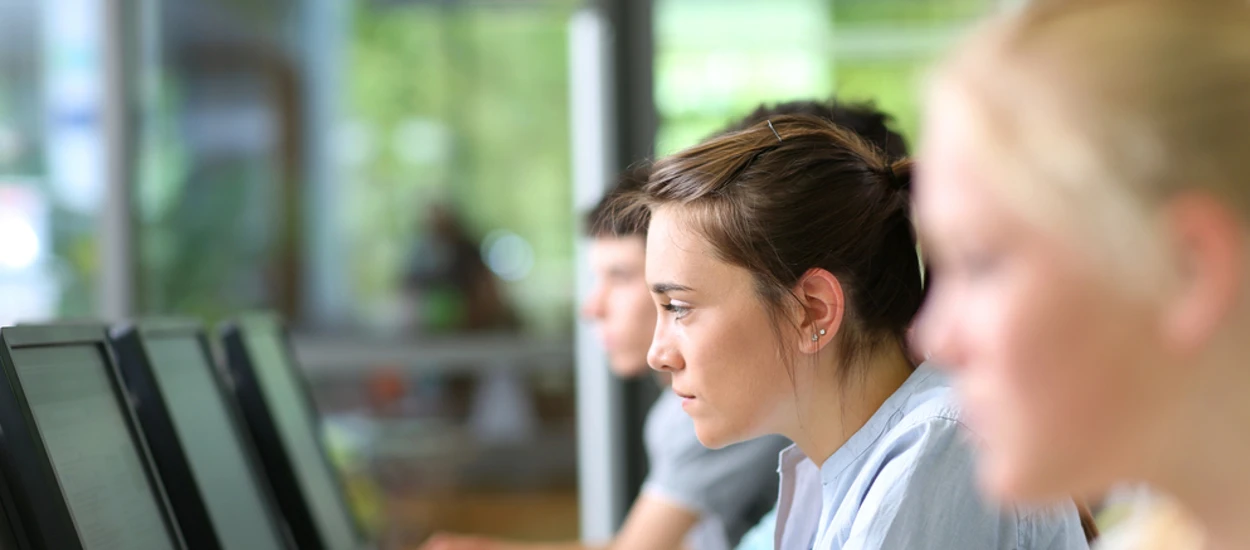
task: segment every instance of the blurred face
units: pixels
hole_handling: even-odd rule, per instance
[[[983,444],[979,469],[984,486],[1001,498],[1048,498],[1103,489],[1123,473],[1123,466],[1141,460],[1134,452],[1143,448],[1144,428],[1155,421],[1169,390],[1150,365],[1161,355],[1158,310],[1147,302],[1129,297],[1117,287],[1115,277],[1096,268],[1083,245],[1027,221],[999,191],[1013,182],[991,176],[992,163],[979,154],[978,142],[962,123],[964,102],[940,95],[931,106],[916,192],[917,216],[935,272],[934,288],[920,320],[920,343],[933,359],[953,373],[969,424]]]
[[[649,371],[646,358],[656,320],[655,309],[644,279],[644,241],[641,236],[617,238],[597,238],[592,241],[589,251],[590,264],[595,280],[595,286],[585,300],[582,315],[597,322],[613,373],[621,377],[637,377]]]
[[[676,207],[661,207],[653,212],[646,245],[646,275],[659,315],[648,359],[652,368],[672,373],[672,389],[683,398],[683,409],[692,417],[700,442],[714,449],[776,431],[780,411],[793,388],[779,357],[779,349],[767,311],[756,293],[752,275],[747,270],[716,259],[709,243],[688,228]]]

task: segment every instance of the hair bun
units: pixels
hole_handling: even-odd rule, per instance
[[[910,193],[912,181],[913,164],[910,159],[901,159],[886,166],[884,172],[890,187],[899,191]]]

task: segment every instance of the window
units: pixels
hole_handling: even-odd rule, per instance
[[[100,2],[93,0],[16,0],[0,3],[0,296],[0,325],[25,320],[94,315],[96,302],[95,274],[98,270],[96,227],[104,186],[103,113]]]
[[[457,256],[480,255],[493,274],[490,284],[498,288],[509,315],[530,332],[564,336],[572,332],[573,232],[568,104],[567,23],[579,1],[551,0],[505,4],[468,2],[357,2],[345,81],[347,110],[338,145],[344,170],[350,278],[357,317],[369,325],[442,332],[473,325],[472,289],[455,288],[439,270],[456,272],[453,260],[438,266],[441,250],[458,246]],[[509,324],[486,321],[488,328]]]
[[[656,10],[656,101],[661,120],[656,152],[664,154],[695,143],[736,117],[744,115],[760,103],[835,96],[844,101],[871,101],[894,118],[899,129],[913,141],[918,124],[920,82],[929,63],[955,40],[968,23],[993,8],[995,2],[984,0],[780,0],[769,2],[690,0],[658,0]]]

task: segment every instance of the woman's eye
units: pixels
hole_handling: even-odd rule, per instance
[[[679,305],[672,303],[668,303],[661,306],[667,311],[674,314],[677,319],[683,318],[689,313],[690,309],[689,307]]]

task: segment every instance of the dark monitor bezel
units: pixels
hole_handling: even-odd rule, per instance
[[[312,417],[312,425],[320,426],[320,419],[306,379],[297,369],[292,346],[284,324],[275,315],[255,314],[236,318],[222,325],[220,332],[227,367],[234,382],[234,393],[267,475],[272,483],[277,500],[299,548],[306,550],[344,550],[330,548],[321,536],[321,532],[290,455],[284,444],[260,383],[252,354],[246,341],[246,334],[269,332],[278,340],[285,359],[283,367],[291,370],[292,379],[296,381],[296,392],[306,413]],[[322,434],[318,432],[312,434],[320,449],[320,458],[332,477],[344,510],[348,513],[355,540],[360,545],[365,545],[367,540],[347,496],[344,481],[331,461]]]
[[[194,340],[210,371],[209,375],[226,409],[227,416],[237,434],[249,469],[249,482],[255,483],[264,507],[285,548],[294,548],[289,529],[277,506],[268,478],[262,469],[256,451],[223,372],[215,360],[203,324],[187,319],[153,319],[116,326],[109,333],[124,382],[134,396],[134,409],[143,430],[148,436],[156,466],[166,484],[173,508],[191,550],[216,550],[222,548],[221,539],[216,531],[202,493],[190,466],[190,461],[174,426],[167,399],[155,377],[148,342],[153,339],[172,338],[188,338]]]
[[[0,465],[0,549],[7,549],[26,550],[36,548],[31,542],[22,523],[12,492],[9,488],[9,483],[3,474],[3,466]],[[8,444],[4,434],[0,433],[0,448]],[[0,451],[0,464],[5,460]]]
[[[171,509],[165,488],[155,468],[149,447],[130,405],[131,398],[124,387],[103,325],[28,325],[0,328],[0,398],[0,430],[4,435],[4,443],[0,451],[0,465],[24,538],[30,548],[53,550],[82,550],[83,544],[69,508],[69,503],[58,478],[43,438],[40,434],[12,357],[12,350],[43,347],[92,346],[98,351],[114,394],[121,406],[122,417],[133,441],[172,545],[183,550],[187,547]]]

